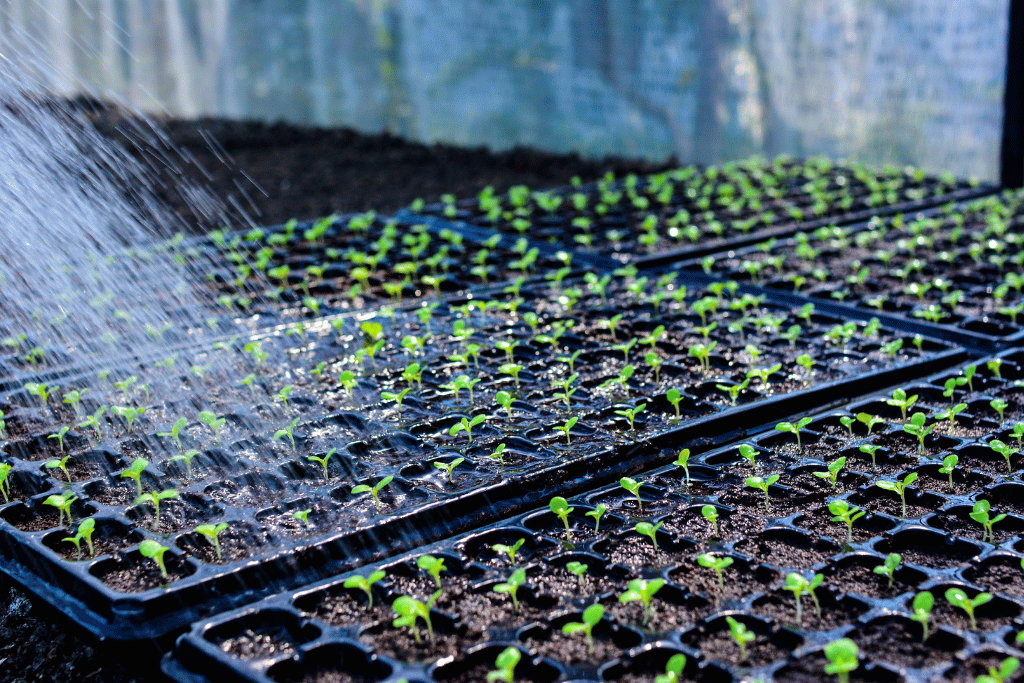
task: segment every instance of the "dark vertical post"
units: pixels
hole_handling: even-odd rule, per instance
[[[1004,97],[1004,116],[1000,165],[1001,169],[1001,182],[1004,187],[1017,188],[1024,186],[1024,0],[1010,0],[1009,31],[1007,49],[1007,64]]]

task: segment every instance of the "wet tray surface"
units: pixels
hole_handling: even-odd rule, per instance
[[[1024,429],[1024,354],[1011,352],[800,420],[799,431],[771,429],[740,443],[696,454],[683,466],[665,467],[534,510],[483,529],[195,625],[164,661],[164,671],[179,681],[455,681],[484,680],[507,647],[517,650],[516,681],[654,681],[675,654],[687,657],[678,680],[826,681],[824,646],[841,637],[851,638],[861,651],[852,679],[868,681],[968,681],[1020,653],[1017,635],[1024,626],[1024,485],[1019,452],[1006,461],[994,444],[1016,443]],[[396,599],[403,606],[429,602],[430,633],[422,616],[413,625],[394,624]],[[565,633],[565,625],[592,620],[592,646],[583,632]],[[1003,517],[987,526],[970,515],[980,509]],[[906,482],[905,506],[891,484]],[[910,434],[920,421],[924,417],[925,436]],[[741,649],[729,627],[749,640]],[[978,604],[970,613],[960,606],[966,598]],[[364,591],[354,576],[374,580]],[[835,518],[852,513],[852,526]]]
[[[119,369],[85,393],[76,409],[73,384],[9,393],[2,404],[8,419],[2,449],[11,502],[0,508],[0,547],[4,570],[47,600],[84,602],[80,617],[96,635],[119,640],[163,636],[201,616],[504,517],[562,487],[576,488],[663,457],[644,445],[683,437],[711,443],[814,405],[842,400],[951,365],[965,354],[927,341],[904,339],[876,325],[850,323],[740,295],[725,284],[702,292],[671,276],[652,282],[627,272],[497,289],[490,295],[379,314],[359,313],[277,328],[243,345],[243,339],[169,357],[156,365]],[[85,517],[95,520],[94,549],[73,541]],[[163,551],[167,577],[149,555]],[[653,301],[636,302],[642,291],[653,292]]]

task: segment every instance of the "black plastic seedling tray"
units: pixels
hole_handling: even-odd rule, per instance
[[[514,514],[560,491],[572,491],[662,462],[665,455],[649,445],[665,442],[721,443],[761,424],[927,374],[963,360],[965,352],[927,341],[918,352],[909,341],[893,362],[878,347],[894,337],[886,330],[855,327],[843,348],[831,348],[821,334],[843,322],[826,316],[810,315],[800,342],[819,362],[811,378],[791,358],[793,346],[769,341],[798,313],[767,301],[749,305],[776,326],[746,330],[746,341],[765,344],[764,364],[778,359],[779,370],[738,394],[736,407],[715,383],[733,387],[749,363],[735,347],[711,354],[706,377],[680,349],[699,320],[686,309],[702,292],[693,281],[685,295],[654,305],[632,301],[642,281],[605,283],[607,302],[582,279],[500,293],[491,303],[516,303],[516,311],[452,300],[429,317],[439,345],[417,357],[426,371],[423,388],[405,402],[403,417],[378,392],[411,385],[398,377],[412,356],[398,341],[424,332],[424,322],[405,309],[379,320],[388,343],[349,392],[335,380],[364,342],[366,311],[307,323],[302,337],[294,324],[258,337],[269,357],[261,367],[245,356],[198,379],[184,369],[223,352],[211,350],[177,360],[183,371],[150,388],[156,396],[167,395],[136,425],[148,438],[130,437],[120,423],[105,423],[108,440],[90,444],[86,434],[68,434],[74,462],[86,468],[74,476],[75,520],[91,513],[106,544],[97,556],[77,563],[54,514],[42,501],[66,487],[40,467],[55,447],[46,437],[58,425],[20,391],[7,398],[20,406],[7,420],[22,435],[5,449],[17,500],[0,508],[0,571],[101,640],[168,646],[168,639],[197,619]],[[660,380],[646,366],[610,389],[605,384],[618,376],[622,356],[596,322],[617,310],[624,314],[619,331],[634,338],[655,334],[658,321],[666,325],[665,339],[651,345],[663,359]],[[145,489],[179,488],[181,505],[166,503],[165,525],[153,530],[151,508],[130,504],[134,484],[118,476],[139,455],[152,462]],[[573,400],[582,423],[571,429],[572,447],[555,428],[567,418],[550,380],[567,373],[559,356],[576,352],[581,377]],[[513,391],[513,379],[498,372],[506,352],[494,347],[502,335],[520,343],[513,355],[522,366],[520,399],[511,404],[512,417],[490,400],[495,390]],[[178,453],[170,439],[153,438],[181,416],[189,417],[183,446],[199,450],[194,478],[170,458]],[[225,541],[232,560],[219,564],[191,528],[197,523],[229,521]],[[164,589],[157,569],[139,555],[139,543],[148,538],[167,545],[172,580]],[[475,401],[445,396],[438,389],[462,373],[483,377]],[[230,419],[223,440],[216,444],[192,416],[205,406]],[[378,516],[369,497],[350,494],[351,484],[374,484],[389,473],[395,477]],[[455,421],[487,415],[472,447],[448,431]],[[255,369],[262,389],[254,405],[244,405],[249,395],[237,378]],[[338,450],[327,480],[305,456],[325,454],[333,446]],[[469,341],[482,344],[476,372],[473,360],[449,358]],[[434,463],[449,464],[457,457],[466,458],[450,487]],[[725,309],[732,295],[722,289],[723,309],[711,315],[724,329],[737,314]],[[271,434],[297,418],[295,447]],[[504,467],[487,457],[499,442],[507,443],[509,462]],[[284,408],[270,398],[285,382],[296,389]],[[307,508],[314,528],[309,535],[291,513]],[[680,389],[679,420],[665,393],[672,385]],[[634,432],[618,411],[640,406]],[[687,280],[683,277],[658,286],[680,294]],[[328,379],[308,371],[324,361]],[[139,585],[146,589],[130,593],[116,588]],[[537,314],[533,331],[525,313]]]
[[[1019,345],[1024,339],[1024,311],[1019,316],[1005,312],[1021,304],[1019,258],[1021,250],[1020,194],[1007,192],[1003,195],[933,211],[901,216],[898,223],[875,220],[845,229],[827,228],[798,236],[725,252],[704,263],[700,259],[683,262],[682,267],[696,270],[702,267],[713,274],[783,292],[791,302],[808,301],[832,303],[830,310],[862,319],[876,315],[892,324],[899,318],[915,323],[925,334],[984,351]],[[1002,265],[991,263],[992,258],[1005,259]]]
[[[572,510],[564,525],[544,505],[486,527],[195,624],[162,661],[163,672],[178,682],[339,680],[388,681],[482,681],[503,649],[514,646],[522,654],[514,680],[647,681],[662,673],[671,655],[686,654],[685,679],[704,681],[774,680],[781,681],[827,680],[823,646],[842,636],[859,645],[860,662],[852,680],[889,681],[973,680],[1010,656],[1021,656],[1015,637],[1024,624],[1024,511],[1021,455],[1012,458],[1013,475],[987,444],[1024,419],[1024,354],[1015,350],[977,361],[969,383],[958,384],[952,397],[942,395],[948,380],[967,377],[967,366],[898,387],[919,399],[910,409],[940,423],[924,442],[925,452],[903,431],[901,408],[888,404],[891,392],[860,398],[837,410],[804,403],[808,417],[799,448],[793,435],[772,429],[750,435],[745,441],[703,451],[691,458],[688,472],[677,466],[661,467],[635,477],[641,484],[636,495],[613,483],[567,498]],[[422,633],[422,644],[393,625],[390,604],[401,594],[424,600],[436,590],[435,581],[418,566],[421,554],[443,559],[442,593],[431,609],[435,640]],[[606,609],[594,631],[597,651],[589,655],[580,636],[563,636],[560,627],[597,602]],[[633,579],[663,580],[647,619],[639,603],[618,600]],[[806,595],[798,622],[793,594],[783,587],[792,573],[823,581],[815,591],[821,613]],[[986,590],[993,598],[975,610],[976,626],[944,597],[951,588],[972,597]],[[1008,516],[995,525],[991,541],[968,514],[980,499]],[[916,594],[927,591],[935,597],[926,640],[911,608]],[[507,596],[492,590],[518,567],[526,571],[516,611]],[[744,660],[728,634],[726,617],[737,620],[755,635]],[[373,607],[346,579],[378,570],[385,574],[373,589]],[[868,512],[848,530],[827,508],[835,500]],[[898,497],[875,483],[901,481],[911,473],[918,477],[907,490],[905,515]],[[702,553],[732,560],[719,583],[713,570],[696,561]],[[750,474],[782,476],[765,494],[743,484]],[[939,414],[953,399],[969,405],[950,428]],[[633,528],[640,521],[657,524],[658,550]],[[834,486],[814,474],[845,457]],[[892,553],[900,554],[891,579],[874,571]],[[659,455],[665,460],[690,441],[681,438]],[[954,454],[960,459],[949,475],[938,470]],[[514,560],[494,544],[514,545],[521,538]],[[585,564],[582,581],[568,570],[573,562]],[[713,529],[702,511],[711,505],[718,516]],[[1007,402],[1002,417],[990,406],[994,398]],[[884,419],[869,430],[862,414]],[[605,507],[598,529],[589,512]],[[755,449],[755,470],[741,454]],[[860,446],[875,448],[873,460]]]
[[[809,162],[810,177],[784,177],[798,165],[738,166],[733,169],[751,187],[762,186],[765,176],[778,169],[785,180],[762,197],[758,210],[741,200],[742,209],[730,209],[730,201],[716,199],[703,207],[704,187],[736,189],[741,183],[724,176],[721,169],[702,170],[690,167],[642,178],[606,179],[599,182],[532,193],[522,190],[514,203],[510,195],[486,197],[486,206],[500,206],[500,211],[481,208],[481,199],[468,199],[448,205],[440,204],[424,207],[421,211],[459,225],[463,223],[556,245],[559,249],[597,254],[648,267],[749,245],[763,240],[828,225],[853,223],[874,217],[914,211],[992,193],[996,188],[927,178],[915,178],[900,172],[879,174],[871,180],[880,184],[895,182],[899,189],[885,191],[886,200],[869,207],[864,198],[871,194],[850,168],[840,167],[817,168]],[[656,240],[648,246],[640,242],[644,220],[654,220]],[[825,182],[821,205],[816,206],[804,187]],[[850,183],[860,186],[850,207],[841,203]],[[675,189],[666,202],[658,196],[668,185]],[[593,243],[588,246],[575,240],[589,231]],[[590,220],[597,227],[583,228],[573,221]],[[595,205],[606,203],[606,214],[595,213]],[[608,231],[620,234],[615,242],[605,237]],[[527,221],[521,232],[512,223]],[[543,205],[550,200],[558,203],[552,207]]]

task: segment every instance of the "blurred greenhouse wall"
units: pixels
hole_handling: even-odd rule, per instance
[[[878,163],[913,164],[988,179],[997,179],[1009,0],[481,0],[0,0],[0,30],[11,40],[6,55],[33,55],[62,76],[48,78],[58,93],[110,92],[145,110],[190,116],[211,115],[386,130],[416,139],[505,148],[524,144],[551,150],[713,162],[759,154],[828,155]]]

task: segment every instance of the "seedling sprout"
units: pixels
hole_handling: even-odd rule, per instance
[[[172,462],[180,460],[185,462],[186,468],[186,478],[191,479],[193,471],[192,465],[192,461],[199,453],[199,451],[193,449],[174,456],[169,459]],[[141,483],[139,486],[139,492],[141,495]]]
[[[775,430],[792,433],[796,436],[798,452],[802,452],[802,447],[800,435],[800,431],[812,421],[812,418],[808,417],[804,417],[797,421],[795,424],[787,422],[780,423],[776,425]]]
[[[739,455],[750,463],[752,470],[756,470],[756,456],[760,454],[760,451],[756,450],[751,444],[741,444],[738,448]]]
[[[711,526],[713,536],[719,537],[719,534],[718,524],[719,516],[717,509],[712,505],[707,504],[702,507],[701,512],[702,516],[708,521]]]
[[[95,529],[95,520],[91,518],[87,518],[80,522],[74,536],[63,538],[62,541],[72,543],[75,545],[77,553],[77,560],[81,561],[82,557],[81,541],[85,540],[89,549],[90,558],[95,556],[93,543],[91,537]]]
[[[849,673],[859,668],[859,649],[855,642],[848,638],[841,638],[827,644],[823,650],[828,662],[825,667],[825,673],[836,675],[839,683],[849,683]]]
[[[153,527],[154,532],[159,529],[160,517],[160,501],[170,499],[177,499],[179,496],[177,491],[173,489],[166,489],[159,492],[155,491],[137,496],[133,504],[140,505],[144,503],[149,503],[153,505],[155,512]]]
[[[47,469],[59,469],[63,472],[66,479],[70,484],[71,478],[66,465],[71,456],[67,455],[60,459],[52,459],[45,462],[43,466]]]
[[[1001,455],[1006,460],[1008,471],[1008,477],[1013,474],[1013,469],[1011,460],[1012,456],[1019,452],[1019,449],[1014,448],[1002,441],[997,439],[993,439],[988,444],[991,449]]]
[[[336,451],[336,447],[332,447],[323,457],[313,455],[307,456],[307,460],[309,461],[318,463],[322,468],[325,484],[329,479],[329,475],[328,468],[330,459]]]
[[[989,674],[979,676],[975,679],[975,683],[1007,683],[1013,678],[1020,666],[1020,660],[1015,657],[1008,657],[1002,662],[998,668],[990,666],[988,670]],[[1021,305],[1024,306],[1024,301]]]
[[[10,486],[9,475],[12,469],[12,465],[5,463],[0,463],[0,492],[4,497],[5,503],[10,502],[11,491]]]
[[[848,528],[848,536],[847,543],[853,543],[852,531],[853,523],[858,519],[864,516],[866,512],[858,507],[849,505],[845,500],[838,499],[830,502],[828,506],[829,512],[834,515],[832,521],[840,521],[846,524]]]
[[[922,642],[926,641],[928,637],[929,631],[928,625],[930,616],[934,603],[934,598],[931,592],[923,591],[916,595],[912,603],[913,614],[910,619],[920,622],[923,630],[922,637]]]
[[[845,456],[842,456],[827,465],[827,471],[813,473],[815,477],[826,480],[830,483],[832,491],[835,491],[837,486],[837,479],[846,462]]]
[[[715,570],[715,572],[718,576],[718,588],[719,592],[725,592],[725,580],[722,575],[726,568],[731,566],[734,560],[729,556],[719,557],[712,553],[705,553],[697,558],[697,562],[700,566]]]
[[[987,542],[995,544],[993,525],[1008,517],[1005,513],[997,515],[993,517],[990,515],[991,505],[989,501],[983,500],[979,500],[974,505],[969,517],[983,527],[982,542]]]
[[[44,504],[52,506],[59,510],[59,525],[63,526],[63,520],[66,513],[68,520],[68,526],[70,527],[72,521],[71,512],[71,505],[78,499],[76,495],[70,492],[66,492],[62,494],[54,494],[49,496],[44,500]]]
[[[513,683],[514,679],[514,671],[521,659],[521,653],[514,647],[508,647],[499,654],[495,661],[495,665],[496,669],[487,673],[486,679],[487,683]]]
[[[585,576],[588,569],[588,565],[577,561],[570,561],[565,565],[567,570],[578,578],[581,589],[585,586],[586,581]]]
[[[526,575],[525,569],[519,567],[511,574],[505,582],[496,584],[491,591],[498,593],[507,593],[512,600],[514,612],[518,612],[519,606],[517,595],[518,589],[525,583]]]
[[[665,521],[660,521],[655,525],[648,522],[640,522],[636,524],[635,531],[639,534],[650,538],[652,542],[655,555],[658,551],[657,532],[663,525]]]
[[[590,653],[593,654],[595,651],[593,636],[593,629],[601,620],[604,614],[604,608],[600,603],[589,606],[582,614],[582,622],[570,622],[563,625],[562,629],[565,634],[570,635],[578,633],[583,633],[586,639]]]
[[[666,400],[674,407],[676,414],[677,421],[681,417],[680,410],[680,404],[682,399],[682,395],[678,389],[673,388],[666,391]]]
[[[376,510],[379,514],[382,508],[382,504],[379,498],[380,491],[384,489],[394,479],[393,475],[388,475],[382,479],[372,487],[366,484],[362,484],[352,487],[350,492],[354,495],[369,492],[374,502]]]
[[[760,490],[764,493],[765,501],[765,509],[770,512],[769,495],[769,488],[780,479],[780,475],[775,474],[765,478],[755,476],[746,478],[746,486]]]
[[[953,483],[952,479],[953,473],[958,463],[958,457],[955,453],[945,457],[942,462],[942,466],[938,469],[939,473],[948,475],[948,480],[950,491],[953,492]]]
[[[508,555],[511,564],[516,565],[516,554],[521,547],[525,544],[525,538],[521,538],[511,546],[504,544],[495,544],[490,547],[495,553]]]
[[[646,580],[638,578],[630,581],[628,589],[619,596],[619,602],[623,604],[638,601],[642,603],[643,609],[643,626],[648,623],[653,612],[652,602],[655,595],[665,584],[665,580],[661,579]]]
[[[817,587],[823,582],[824,578],[823,574],[816,574],[810,581],[797,572],[787,574],[786,589],[794,594],[796,610],[796,622],[797,626],[802,626],[802,610],[801,599],[803,595],[807,595],[811,597],[815,607],[817,618],[821,619],[821,613],[820,604],[814,592]]]
[[[681,679],[683,671],[686,665],[687,659],[685,654],[680,653],[672,656],[666,664],[665,673],[655,676],[655,683],[678,683]]]
[[[564,434],[566,439],[567,445],[571,445],[570,433],[571,429],[578,423],[578,416],[572,416],[564,425],[556,425],[554,428]]]
[[[469,419],[465,417],[461,418],[460,422],[452,426],[449,431],[449,436],[456,436],[460,431],[465,431],[467,435],[468,443],[472,444],[472,428],[483,423],[486,419],[486,415],[481,414]]]
[[[55,434],[50,435],[46,438],[51,439],[58,439],[60,451],[64,452],[65,448],[64,437],[70,429],[67,425],[61,427],[59,431]]]
[[[745,661],[747,658],[747,644],[755,640],[756,634],[751,631],[742,623],[730,616],[726,616],[726,620],[729,627],[730,635],[740,648],[740,661]]]
[[[392,623],[397,628],[406,627],[410,629],[417,643],[421,642],[419,631],[416,624],[418,619],[422,619],[426,623],[428,631],[428,638],[432,642],[434,637],[429,609],[444,591],[437,590],[426,603],[404,595],[397,597],[393,603],[392,607],[397,616]]]
[[[171,432],[158,432],[156,436],[163,437],[169,437],[173,439],[179,451],[183,451],[184,449],[180,437],[181,432],[185,427],[187,423],[186,418],[179,418],[171,428]]]
[[[433,463],[434,467],[445,472],[449,483],[453,483],[454,469],[466,460],[462,457],[458,457],[449,463],[437,462]]]
[[[969,618],[971,623],[971,630],[977,632],[977,627],[975,612],[976,608],[991,601],[993,596],[989,593],[980,593],[972,599],[960,588],[952,587],[945,592],[945,596],[948,602],[955,607],[959,607],[965,611]]]
[[[141,542],[139,549],[140,554],[155,561],[158,565],[162,575],[165,579],[169,578],[164,559],[164,554],[167,552],[168,548],[151,539],[146,539]]]
[[[447,570],[447,568],[444,563],[444,558],[440,558],[429,555],[421,555],[417,560],[417,566],[426,571],[435,581],[437,588],[441,588],[441,584],[440,573]]]
[[[888,588],[892,589],[894,581],[894,574],[901,562],[901,556],[897,553],[889,553],[883,563],[873,568],[874,573],[888,578]]]
[[[219,534],[229,527],[227,522],[222,522],[218,524],[205,524],[197,526],[195,530],[209,541],[214,547],[218,562],[222,560],[222,555],[221,546],[219,540]]]
[[[594,519],[595,523],[595,533],[599,533],[599,527],[601,519],[608,509],[607,505],[601,503],[596,506],[595,510],[585,513],[585,515]]]
[[[638,507],[638,511],[642,514],[643,510],[642,500],[639,494],[639,490],[642,484],[643,483],[629,477],[624,477],[620,479],[620,486],[633,495],[636,499]]]
[[[373,571],[368,577],[357,575],[348,578],[343,582],[343,587],[361,590],[366,594],[368,603],[368,609],[372,609],[373,605],[373,599],[372,586],[384,578],[386,573],[382,570]]]
[[[308,516],[311,511],[311,508],[306,509],[293,512],[292,518],[302,521],[308,534],[311,530],[311,526],[308,520]]]
[[[906,488],[912,484],[916,480],[918,476],[916,472],[910,472],[902,481],[892,482],[884,480],[878,480],[875,485],[884,490],[896,492],[900,496],[902,505],[902,510],[901,519],[906,519],[906,503],[905,498]]]
[[[552,513],[563,522],[566,532],[566,537],[568,542],[572,543],[571,532],[568,517],[573,511],[574,507],[569,506],[565,498],[556,496],[549,503],[549,508]]]

